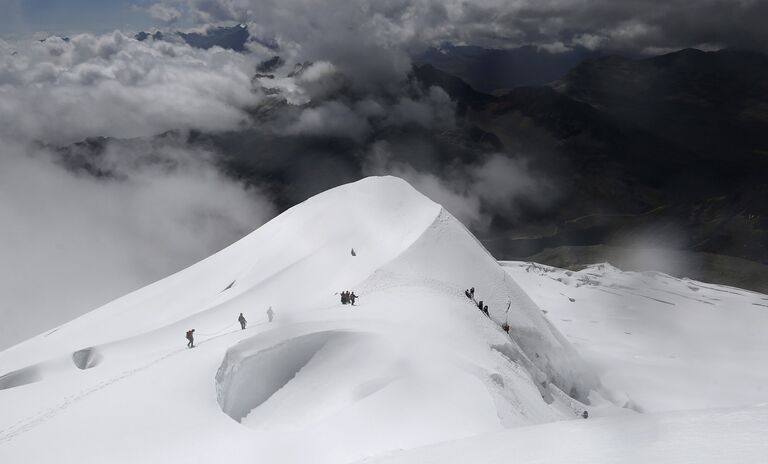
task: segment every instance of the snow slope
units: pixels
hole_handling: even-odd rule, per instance
[[[391,450],[411,448],[501,431],[505,428],[575,418],[589,400],[593,410],[613,414],[619,409],[604,400],[597,376],[543,315],[541,310],[456,219],[398,178],[370,178],[330,190],[292,208],[232,246],[191,267],[0,353],[0,463],[93,462],[191,463],[230,462],[351,462]],[[489,306],[491,318],[484,316],[462,292],[471,285]],[[348,288],[362,296],[357,307],[341,306],[337,292]],[[195,327],[197,348],[186,349],[185,331]],[[250,322],[247,330],[240,330],[236,318],[241,311]],[[275,309],[276,321],[268,323],[264,314],[268,307]],[[498,327],[505,320],[512,326],[509,336]]]
[[[600,264],[575,272],[530,263],[510,262],[504,265],[511,277],[521,285],[552,322],[599,372],[603,385],[616,392],[622,392],[635,407],[646,412],[746,406],[768,401],[768,296],[746,290],[677,278],[657,272],[624,272],[607,264]]]
[[[768,334],[768,296],[744,290],[677,278],[654,272],[625,272],[603,263],[575,272],[527,262],[504,262],[504,268],[599,373],[604,388],[618,401],[644,414],[598,414],[585,421],[563,421],[516,428],[409,450],[393,452],[361,461],[367,464],[447,464],[472,462],[493,463],[692,463],[768,463]]]
[[[491,464],[522,463],[551,464],[560,463],[577,464],[624,463],[631,464],[666,463],[670,464],[731,463],[765,463],[768,456],[768,442],[765,438],[768,430],[768,405],[746,408],[720,409],[700,411],[684,411],[605,418],[576,422],[558,422],[511,429],[504,431],[364,460],[365,464],[461,464],[469,462]]]

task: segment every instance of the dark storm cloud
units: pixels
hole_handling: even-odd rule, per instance
[[[667,1],[649,0],[640,1],[634,0],[617,2],[607,0],[569,1],[555,1],[532,2],[506,12],[499,20],[505,29],[522,31],[527,40],[533,43],[561,42],[568,46],[581,45],[590,48],[613,49],[640,52],[650,52],[689,47],[745,47],[765,50],[768,45],[768,33],[763,20],[768,14],[768,2],[747,0],[704,0],[695,2],[676,0]]]
[[[765,48],[766,33],[760,21],[768,15],[765,2],[649,2],[494,0],[386,0],[367,2],[340,0],[175,0],[156,2],[142,10],[167,23],[236,21],[247,23],[250,37],[245,54],[214,47],[201,51],[178,41],[134,40],[131,33],[73,34],[68,40],[52,37],[42,42],[0,42],[0,217],[7,226],[0,236],[0,251],[11,273],[0,278],[1,316],[22,333],[26,313],[56,323],[86,311],[95,305],[180,268],[234,240],[269,218],[276,210],[258,188],[222,174],[222,158],[234,153],[191,143],[184,135],[194,131],[213,141],[218,133],[234,134],[221,147],[239,145],[243,159],[260,168],[291,187],[282,201],[299,201],[323,189],[368,174],[398,174],[479,231],[488,226],[495,213],[514,220],[522,202],[546,208],[557,189],[534,176],[525,161],[486,146],[465,148],[451,136],[464,129],[456,117],[456,105],[440,87],[423,88],[413,79],[410,55],[422,48],[447,41],[507,48],[532,43],[554,53],[577,46],[646,52],[691,46],[736,46]],[[92,137],[104,136],[132,140],[113,141],[81,172],[63,163],[58,148]],[[279,54],[280,60],[271,77],[252,78],[258,64]],[[179,135],[156,139],[167,130]]]
[[[512,47],[529,44],[538,45],[554,53],[578,46],[589,48],[649,53],[688,47],[718,48],[727,47],[768,49],[768,29],[763,25],[768,13],[768,2],[761,0],[702,0],[693,2],[682,0],[632,0],[624,1],[602,0],[521,0],[512,2],[500,0],[448,1],[426,0],[389,0],[358,2],[331,0],[312,2],[304,0],[269,1],[243,0],[188,0],[187,9],[200,21],[249,21],[259,25],[265,32],[302,45],[307,55],[340,63],[346,61],[363,66],[372,62],[369,78],[383,68],[396,70],[399,58],[395,51],[401,48],[415,48],[447,42],[498,47]],[[364,60],[374,44],[378,51],[379,60]]]

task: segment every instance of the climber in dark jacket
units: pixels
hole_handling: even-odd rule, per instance
[[[350,301],[351,305],[353,305],[354,307],[356,299],[359,298],[354,292],[351,292],[349,296]]]
[[[243,330],[245,330],[247,321],[246,320],[243,315],[243,313],[240,313],[238,320],[240,323],[242,331]]]
[[[187,343],[188,348],[193,348],[194,346],[194,334],[195,329],[190,330],[186,332],[186,337],[188,341],[188,345]]]

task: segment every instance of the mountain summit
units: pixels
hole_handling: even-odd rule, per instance
[[[409,448],[524,425],[578,417],[588,402],[595,411],[615,409],[600,393],[600,384],[570,345],[544,317],[539,308],[468,231],[445,210],[396,177],[373,177],[332,189],[295,206],[230,247],[178,273],[110,303],[79,318],[0,353],[0,457],[3,462],[216,462],[226,455],[229,462],[346,462],[398,448]],[[354,306],[340,304],[340,291],[354,291],[360,298]],[[470,287],[488,309],[486,316],[464,292]],[[183,335],[194,328],[195,348],[188,349]],[[240,312],[248,322],[244,330],[237,321]]]

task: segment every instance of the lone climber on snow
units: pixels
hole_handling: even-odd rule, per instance
[[[190,330],[186,332],[186,337],[188,341],[188,345],[187,343],[188,348],[193,348],[194,346],[194,334],[195,329]]]
[[[243,313],[240,313],[238,320],[241,326],[241,330],[245,330],[247,321],[246,320],[243,315]]]
[[[271,307],[272,306],[270,306],[267,311],[268,321],[271,322],[273,321],[273,317],[274,313]]]

